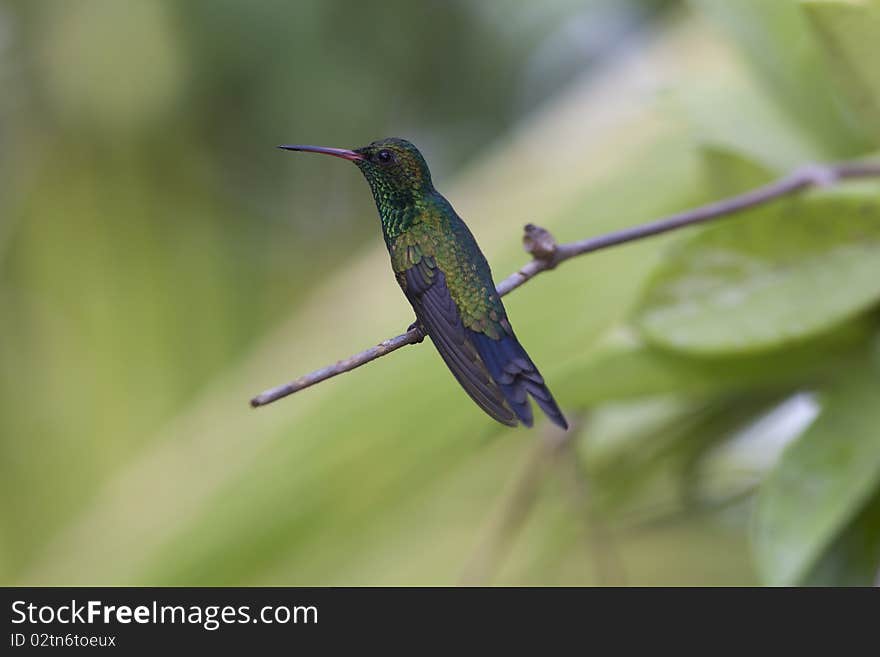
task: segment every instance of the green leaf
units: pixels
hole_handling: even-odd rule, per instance
[[[804,584],[814,586],[866,586],[877,585],[880,566],[880,488],[867,504],[862,511],[826,551],[804,580]]]
[[[759,163],[736,149],[716,144],[705,144],[700,147],[700,152],[708,188],[719,197],[729,196],[742,193],[765,184],[780,175],[764,165]]]
[[[753,546],[762,580],[771,585],[792,585],[800,582],[848,523],[859,513],[880,482],[880,367],[871,363],[829,389],[823,401],[823,411],[814,424],[796,441],[789,446],[759,491],[755,520]]]
[[[765,91],[803,132],[822,145],[828,157],[846,157],[864,151],[865,137],[841,110],[828,74],[823,66],[821,48],[812,34],[796,0],[691,0],[706,16],[737,43],[754,70]]]
[[[868,187],[855,186],[830,192],[812,194],[750,211],[709,228],[679,245],[651,279],[635,315],[635,322],[646,340],[671,349],[706,355],[759,352],[822,334],[864,311],[880,300],[880,205],[877,192]]]
[[[874,0],[802,0],[802,6],[823,48],[823,53],[834,80],[842,89],[850,101],[850,105],[866,131],[880,141],[880,42],[880,4]]]
[[[833,372],[851,366],[873,330],[873,324],[866,321],[850,323],[831,334],[764,354],[711,357],[701,357],[661,349],[639,341],[636,337],[623,336],[584,357],[574,359],[567,370],[557,377],[568,391],[570,403],[585,407],[613,400],[626,400],[674,394],[692,397],[704,397],[721,393],[765,391],[770,392],[820,381]]]
[[[799,124],[750,78],[738,71],[712,80],[701,80],[699,85],[682,89],[675,97],[672,107],[686,122],[694,140],[701,149],[705,166],[710,173],[715,169],[714,155],[736,159],[737,163],[719,162],[721,168],[733,173],[744,168],[753,170],[747,178],[769,178],[784,174],[806,162],[823,160],[828,158],[819,138]],[[731,189],[725,185],[721,193],[731,193]]]
[[[716,397],[700,404],[681,405],[669,408],[665,417],[650,418],[619,436],[614,436],[614,416],[638,414],[652,408],[643,404],[631,404],[620,407],[600,410],[586,427],[584,444],[579,449],[591,482],[598,507],[610,513],[639,511],[635,514],[645,520],[676,507],[698,502],[699,491],[694,485],[698,480],[696,473],[701,459],[711,448],[732,435],[775,404],[777,397],[751,394]]]

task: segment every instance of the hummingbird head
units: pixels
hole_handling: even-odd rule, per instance
[[[433,191],[430,172],[422,155],[412,143],[400,138],[386,138],[353,150],[302,145],[278,146],[283,149],[288,150],[321,153],[349,160],[355,163],[364,175],[370,186],[380,213],[398,212],[417,205],[424,195]]]

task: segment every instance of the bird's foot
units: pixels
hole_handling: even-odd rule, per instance
[[[420,322],[417,320],[410,325],[407,329],[407,333],[414,330],[418,330],[418,338],[417,342],[419,343],[423,341],[426,334],[424,329]]]

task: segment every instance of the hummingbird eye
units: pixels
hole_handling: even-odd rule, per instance
[[[390,151],[385,149],[383,149],[377,152],[377,160],[381,163],[385,164],[390,163],[393,157]]]

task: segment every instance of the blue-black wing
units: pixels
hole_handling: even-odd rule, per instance
[[[492,417],[505,425],[514,426],[518,424],[516,416],[506,401],[504,393],[489,373],[469,335],[473,333],[463,325],[460,314],[447,286],[444,272],[437,267],[432,258],[424,257],[421,261],[399,275],[401,286],[414,309],[418,319],[448,367],[462,387],[481,408]]]
[[[506,318],[502,321],[503,334],[497,339],[463,326],[460,314],[447,286],[445,274],[431,257],[423,257],[419,262],[398,275],[400,283],[420,322],[449,368],[464,389],[481,408],[497,421],[515,427],[519,421],[530,427],[533,422],[532,410],[526,395],[531,395],[552,421],[563,428],[567,428],[567,423],[534,364],[517,340]]]

